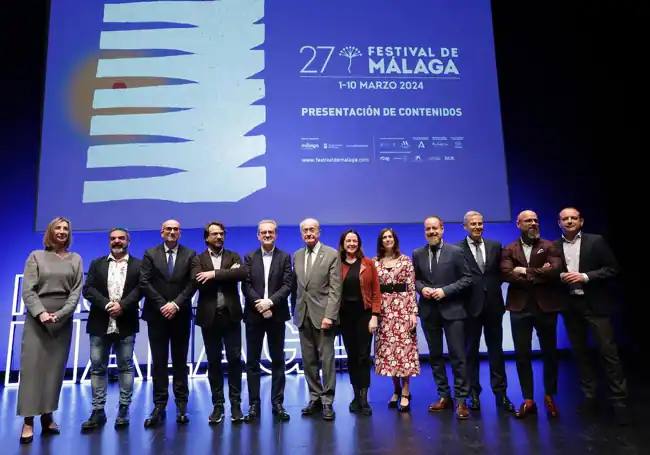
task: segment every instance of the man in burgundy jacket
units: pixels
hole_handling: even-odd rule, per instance
[[[525,210],[518,214],[516,224],[521,233],[519,238],[505,247],[502,253],[500,268],[504,279],[509,285],[506,301],[506,309],[510,311],[511,326],[515,350],[517,371],[524,401],[515,415],[520,418],[536,413],[537,409],[533,396],[533,375],[531,357],[531,342],[533,327],[537,332],[543,359],[545,397],[544,404],[549,416],[556,417],[558,413],[553,397],[557,392],[558,363],[556,341],[557,316],[562,307],[562,299],[558,298],[557,287],[562,264],[559,249],[550,241],[540,238],[539,221],[535,211]]]

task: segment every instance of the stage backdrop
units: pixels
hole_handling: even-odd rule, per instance
[[[37,124],[15,131],[15,143],[27,152],[14,155],[13,171],[3,183],[16,195],[6,204],[18,229],[7,246],[1,273],[0,369],[16,371],[19,367],[20,336],[24,317],[20,300],[20,275],[29,250],[40,248],[41,230],[55,214],[71,217],[75,232],[73,250],[83,255],[86,270],[91,260],[107,252],[106,230],[115,224],[133,229],[132,254],[141,257],[144,250],[160,241],[158,231],[162,219],[178,218],[185,228],[196,228],[215,218],[229,226],[226,247],[243,254],[257,247],[254,223],[269,216],[281,222],[278,246],[290,252],[301,246],[297,223],[308,215],[323,221],[323,242],[335,246],[343,229],[355,226],[362,234],[366,255],[374,256],[377,232],[389,224],[398,230],[405,254],[424,243],[421,220],[433,212],[447,220],[445,240],[456,243],[465,236],[458,222],[467,209],[481,210],[489,221],[485,236],[507,243],[518,235],[510,219],[489,1],[406,0],[398,5],[388,0],[311,0],[275,2],[256,0],[112,2],[53,0],[51,5],[40,166],[35,170]],[[75,338],[68,366],[83,368],[88,360],[87,338],[84,332],[85,306],[82,302],[75,317]],[[541,195],[531,195],[530,205],[551,216],[542,219],[545,237],[558,236],[549,210]],[[301,357],[294,327],[287,325],[287,362]],[[198,250],[204,248],[200,229],[185,229],[181,242]],[[197,330],[188,359],[198,374],[202,343]],[[141,365],[148,361],[146,332],[139,336],[136,354]],[[513,349],[507,316],[504,320],[504,349]],[[428,352],[420,330],[420,352]],[[16,373],[4,376],[7,383],[16,382]],[[560,347],[568,346],[561,328]]]

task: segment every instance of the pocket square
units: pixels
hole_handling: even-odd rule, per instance
[[[544,252],[544,249],[542,248],[540,248],[537,252],[536,254],[540,254]]]

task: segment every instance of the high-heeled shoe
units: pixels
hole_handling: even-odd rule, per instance
[[[400,400],[400,402],[398,408],[399,412],[404,412],[402,413],[410,412],[411,408],[412,393],[410,393],[407,395],[402,394]],[[408,400],[408,404],[406,405],[402,405],[401,402],[402,399],[406,399]]]
[[[42,430],[42,435],[60,435],[60,429],[58,425],[54,420],[51,414],[47,415],[43,414],[40,418]],[[54,426],[50,425],[54,424]]]
[[[32,434],[28,436],[24,436],[22,435],[25,428],[25,424],[23,424],[23,426],[21,430],[21,435],[19,440],[20,444],[28,444],[32,442],[33,440],[33,425],[32,428]]]
[[[400,400],[401,396],[401,388],[398,390],[394,390],[393,394],[398,396],[396,400],[392,400],[392,396],[391,398],[388,402],[388,408],[390,408],[394,409],[398,408],[398,404]]]

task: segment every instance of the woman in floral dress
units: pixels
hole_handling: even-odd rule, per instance
[[[376,334],[375,359],[375,369],[377,374],[393,377],[394,392],[388,403],[389,408],[397,408],[403,412],[409,412],[411,395],[409,385],[410,377],[418,375],[420,370],[416,331],[417,323],[417,305],[416,301],[414,269],[410,258],[400,253],[398,237],[393,229],[385,228],[380,231],[377,243],[377,255],[375,263],[378,272],[381,291],[381,309],[379,326]]]

